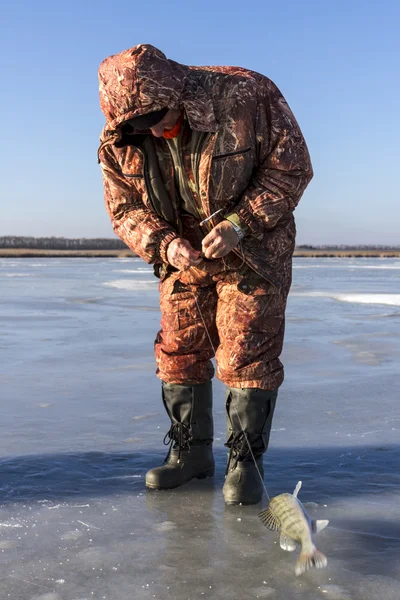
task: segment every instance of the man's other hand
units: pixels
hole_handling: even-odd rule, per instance
[[[200,252],[194,249],[188,240],[181,238],[176,238],[168,245],[167,252],[167,258],[169,263],[176,268],[183,271],[188,269],[192,266],[198,265],[201,261]]]
[[[232,249],[236,247],[239,241],[239,238],[230,221],[224,220],[213,228],[211,232],[203,239],[202,244],[203,252],[206,258],[211,259],[221,258],[227,255]]]

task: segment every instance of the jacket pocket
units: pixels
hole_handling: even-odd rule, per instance
[[[163,331],[173,331],[182,333],[181,341],[189,342],[199,325],[203,326],[203,311],[207,310],[212,312],[215,311],[216,297],[210,296],[210,288],[199,288],[194,292],[184,285],[178,280],[166,279],[160,285],[161,327]]]
[[[217,160],[222,159],[228,157],[245,154],[251,150],[251,147],[247,147],[247,148],[222,154],[216,155],[212,157],[212,160]]]
[[[278,294],[279,290],[273,285],[262,277],[258,281],[246,278],[243,278],[237,285],[238,291],[247,296],[269,296]]]

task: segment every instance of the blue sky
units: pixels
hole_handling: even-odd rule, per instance
[[[0,165],[2,181],[0,235],[18,235],[84,237],[113,237],[113,233],[104,207],[100,170],[96,162],[96,151],[103,120],[98,101],[97,69],[103,58],[140,43],[152,43],[173,59],[186,64],[229,64],[247,67],[266,74],[280,87],[300,124],[310,149],[315,175],[296,211],[299,244],[350,243],[400,244],[400,215],[397,176],[400,170],[400,75],[400,38],[398,31],[400,4],[397,0],[334,0],[288,0],[281,2],[267,0],[186,2],[77,0],[62,3],[39,0],[5,0],[2,4],[0,31],[1,94],[0,99],[1,128]]]

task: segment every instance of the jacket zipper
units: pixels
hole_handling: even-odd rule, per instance
[[[150,187],[148,177],[146,158],[145,154],[142,150],[142,149],[136,146],[136,150],[141,154],[143,161],[143,175],[145,182],[145,184],[150,205],[156,214],[158,214],[156,209],[153,203],[150,191]]]
[[[143,161],[143,176],[137,176],[140,177],[144,177],[145,185],[149,202],[154,212],[160,217],[165,219],[165,217],[157,211],[152,199],[151,190],[152,189],[149,181],[147,165],[147,160],[145,152],[137,146],[135,146],[136,150],[141,154]],[[180,236],[182,232],[181,229],[181,224],[178,215],[174,207],[175,226]]]
[[[202,220],[206,219],[208,216],[203,208],[202,202],[202,198],[200,193],[199,184],[199,170],[201,154],[202,148],[204,147],[206,138],[207,138],[207,134],[204,134],[200,141],[197,151],[196,156],[196,166],[194,175],[197,193],[199,201],[199,214]]]
[[[250,151],[252,147],[248,147],[248,148],[241,150],[230,152],[223,154],[217,155],[212,157],[212,160],[217,160],[219,159],[228,157],[241,154],[244,154]]]
[[[177,141],[178,143],[177,154],[179,161],[179,165],[180,173],[178,173],[178,177],[183,183],[187,197],[193,201],[193,206],[197,209],[198,207],[192,192],[189,187],[184,163],[182,158],[181,147],[181,135],[179,135]],[[197,183],[196,186],[197,189]]]

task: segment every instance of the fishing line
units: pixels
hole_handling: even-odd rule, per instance
[[[235,412],[239,422],[241,429],[246,441],[252,458],[258,474],[263,486],[266,495],[269,501],[271,500],[264,482],[263,478],[259,469],[254,455],[249,441],[236,407],[234,407]],[[193,290],[191,290],[194,299],[206,333],[208,338],[215,357],[216,353],[216,349],[214,345],[210,334],[201,310],[196,296]]]
[[[246,433],[244,429],[236,407],[234,407],[239,423],[245,438],[248,445],[249,450],[260,479],[262,483],[265,493],[268,499],[268,501],[270,501],[270,497],[269,495],[262,476],[257,464],[256,460]]]

